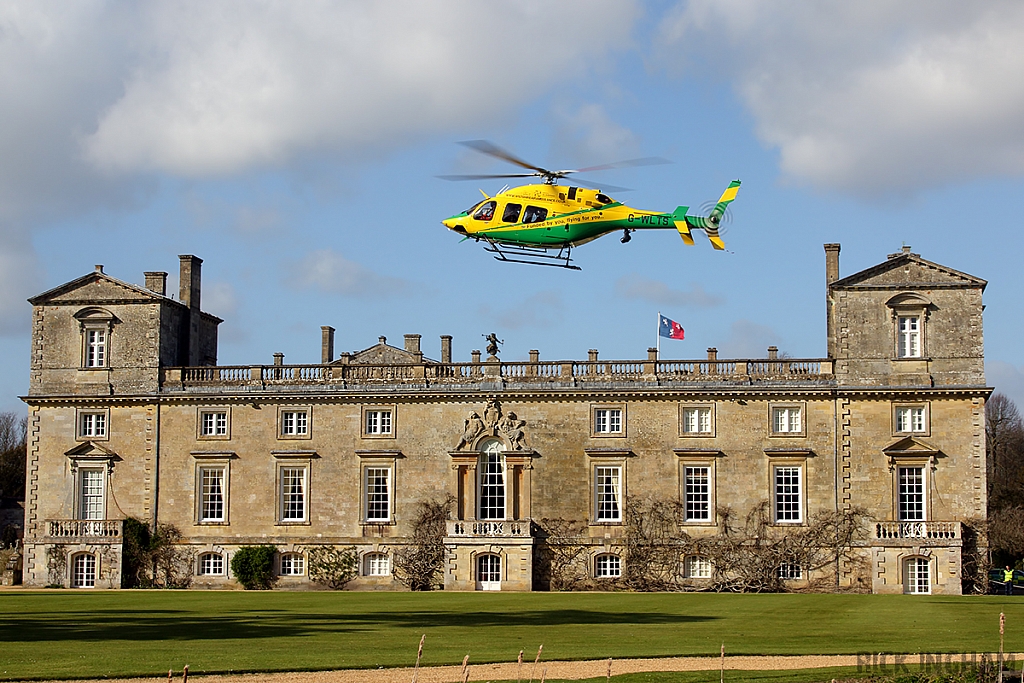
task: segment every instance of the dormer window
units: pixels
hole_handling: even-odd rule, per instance
[[[894,355],[896,359],[916,359],[924,357],[926,345],[925,328],[928,313],[932,305],[929,300],[915,293],[901,293],[888,300],[885,304],[890,308],[894,325]]]
[[[75,318],[79,320],[82,337],[82,367],[88,369],[107,368],[110,364],[110,335],[113,325],[116,320],[110,312],[100,308],[86,308],[75,314]]]

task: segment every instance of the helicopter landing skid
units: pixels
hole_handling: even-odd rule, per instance
[[[493,254],[495,259],[500,261],[545,266],[558,267],[578,271],[582,270],[579,266],[571,265],[571,245],[559,248],[556,254],[548,253],[554,249],[539,247],[530,247],[507,244],[503,245],[487,239],[487,244],[484,249]]]

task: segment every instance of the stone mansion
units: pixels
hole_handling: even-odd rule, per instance
[[[422,501],[453,498],[447,523],[445,589],[527,591],[543,587],[534,572],[541,543],[536,521],[557,518],[581,521],[585,562],[592,577],[613,578],[624,572],[623,520],[627,497],[643,495],[678,501],[691,536],[716,533],[724,505],[741,513],[766,500],[774,527],[798,530],[819,512],[864,508],[870,516],[869,532],[857,547],[863,572],[839,571],[838,583],[878,592],[959,594],[963,564],[964,522],[986,517],[985,407],[982,302],[986,281],[923,259],[907,247],[874,266],[840,278],[838,244],[825,244],[827,355],[819,359],[783,359],[772,347],[763,359],[719,359],[714,348],[702,360],[662,360],[654,348],[637,360],[607,361],[592,350],[586,360],[499,360],[496,346],[464,363],[452,361],[452,337],[441,336],[438,360],[425,356],[419,335],[407,334],[401,347],[380,342],[358,352],[334,354],[334,328],[322,327],[320,364],[286,365],[279,353],[271,365],[217,366],[219,318],[201,311],[201,259],[181,255],[179,295],[168,295],[165,272],[146,272],[144,287],[109,276],[101,268],[30,299],[33,307],[24,555],[24,584],[119,588],[125,518],[177,526],[194,555],[194,587],[236,587],[229,560],[241,545],[275,544],[279,587],[309,587],[306,552],[312,544],[354,547],[360,556],[360,574],[349,589],[401,588],[392,575],[394,552],[409,542],[411,523]],[[687,577],[698,586],[715,570],[700,554],[679,558]],[[787,581],[808,581],[803,567],[785,567]]]

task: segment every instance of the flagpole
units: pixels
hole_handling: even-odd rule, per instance
[[[660,359],[660,325],[661,315],[659,309],[658,313],[656,342],[657,354],[659,361]]]

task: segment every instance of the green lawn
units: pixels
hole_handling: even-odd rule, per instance
[[[154,675],[189,664],[194,673],[411,666],[421,634],[427,634],[423,665],[458,664],[467,653],[473,663],[514,660],[521,648],[531,660],[539,644],[544,644],[544,659],[620,658],[680,655],[717,655],[723,641],[729,654],[825,654],[829,653],[991,651],[998,647],[998,613],[1007,612],[1006,650],[1024,651],[1024,598],[919,596],[530,593],[419,593],[142,591],[84,592],[83,591],[0,591],[0,680],[16,679]]]

